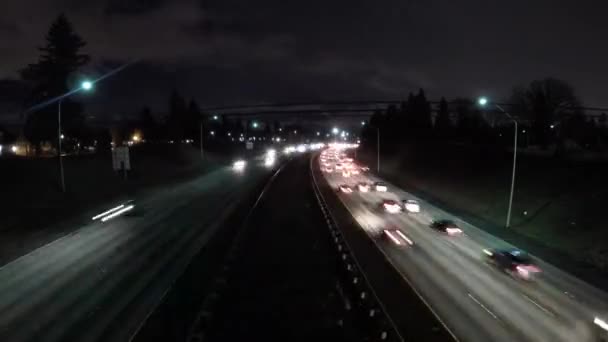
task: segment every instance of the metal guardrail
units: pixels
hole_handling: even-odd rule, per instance
[[[346,295],[352,303],[351,307],[356,311],[364,328],[370,332],[369,340],[376,341],[404,341],[397,328],[363,271],[352,250],[348,243],[344,238],[342,233],[332,214],[329,209],[318,185],[313,167],[314,155],[310,159],[310,169],[312,188],[329,230],[339,259],[339,266],[338,275]]]

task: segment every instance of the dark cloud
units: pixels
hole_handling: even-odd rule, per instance
[[[93,72],[103,74],[105,61],[142,60],[139,64],[103,82],[92,100],[100,112],[118,112],[147,103],[163,108],[169,90],[176,88],[205,104],[298,100],[394,98],[405,97],[408,92],[423,86],[431,98],[478,95],[482,93],[504,99],[512,86],[547,76],[553,76],[571,81],[587,105],[608,106],[604,91],[608,87],[604,75],[608,74],[608,48],[603,42],[608,33],[608,27],[602,15],[608,8],[608,3],[591,1],[568,2],[515,0],[510,2],[417,0],[387,0],[376,2],[337,0],[328,1],[248,0],[94,0],[85,2],[72,0],[39,1],[35,0],[8,0],[0,3],[0,13],[7,13],[0,25],[0,77],[14,77],[18,68],[34,59],[49,24],[58,13],[65,11],[79,32],[88,42],[87,50],[94,58]]]

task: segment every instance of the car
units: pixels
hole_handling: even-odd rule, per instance
[[[393,200],[385,200],[382,202],[382,206],[386,212],[393,213],[400,213],[403,209],[402,207],[397,201]]]
[[[353,191],[351,187],[345,184],[340,184],[338,190],[343,193],[352,193]]]
[[[340,163],[336,163],[335,165],[335,169],[337,170],[341,170],[343,169],[343,165]]]
[[[359,175],[360,173],[359,169],[355,167],[355,168],[352,169],[351,172],[352,175]]]
[[[369,167],[365,166],[361,166],[360,169],[362,172],[367,172],[371,169]]]
[[[360,192],[369,192],[370,190],[370,185],[364,182],[357,184],[357,187],[359,191]]]
[[[408,246],[413,246],[414,244],[413,240],[404,234],[400,229],[394,228],[387,228],[389,229],[384,229],[383,232],[384,236],[390,241],[396,245],[401,246],[407,247]]]
[[[330,166],[328,166],[324,168],[324,171],[327,173],[331,173],[333,172],[333,168]]]
[[[436,220],[438,221],[433,221],[430,226],[432,228],[438,231],[445,233],[449,235],[459,235],[463,233],[463,232],[453,221],[447,220]]]
[[[373,184],[376,191],[382,192],[386,192],[388,190],[386,184],[382,182],[377,182]]]
[[[342,176],[347,178],[351,176],[351,172],[347,170],[345,170],[342,172]]]
[[[419,213],[420,211],[420,206],[417,200],[403,200],[402,203],[403,203],[403,207],[407,212],[412,213]]]
[[[509,248],[507,249],[484,249],[484,253],[486,254],[486,261],[501,270],[509,274],[514,278],[526,280],[534,280],[541,271],[539,267],[534,262],[530,256],[525,252],[515,248]]]

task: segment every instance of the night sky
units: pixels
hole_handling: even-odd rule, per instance
[[[586,106],[608,107],[606,92],[608,88],[608,21],[605,17],[608,7],[607,1],[431,1],[383,0],[379,1],[323,0],[294,1],[284,0],[140,0],[136,1],[116,0],[2,0],[0,4],[0,79],[17,78],[17,69],[37,59],[36,47],[41,46],[49,24],[61,11],[66,13],[78,32],[89,43],[85,51],[94,58],[87,73],[97,75],[132,59],[140,62],[98,85],[94,95],[85,100],[96,113],[124,113],[149,104],[159,111],[164,110],[170,90],[177,87],[185,96],[195,98],[203,106],[246,103],[331,100],[399,99],[420,87],[425,89],[429,98],[487,95],[503,100],[514,85],[527,83],[532,79],[553,76],[572,83]]]

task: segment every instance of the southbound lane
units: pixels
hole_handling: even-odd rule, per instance
[[[608,301],[605,293],[540,260],[538,262],[543,271],[542,277],[534,284],[513,279],[483,262],[483,248],[508,247],[508,244],[388,183],[388,193],[378,192],[343,194],[337,195],[349,211],[398,271],[419,291],[450,329],[461,340],[471,341],[594,341],[598,330],[592,323],[594,317],[605,313]],[[384,213],[379,207],[383,199],[417,199],[421,204],[422,212],[416,215]],[[405,249],[382,239],[382,230],[386,227],[400,227],[415,243],[414,247]],[[428,224],[437,219],[450,219],[458,223],[465,232],[464,236],[445,236],[430,229]],[[326,173],[326,179],[333,189],[344,183],[354,185],[359,182],[373,182],[381,180],[369,173],[347,178],[337,173]]]
[[[268,172],[265,168],[250,164],[243,173],[235,173],[229,166],[137,201],[133,214],[118,217],[105,223],[92,222],[61,238],[31,252],[0,268],[0,341],[93,341],[110,339],[114,341],[127,340],[158,302],[166,290],[187,264],[190,259],[211,236],[235,207],[241,197],[256,186]]]

